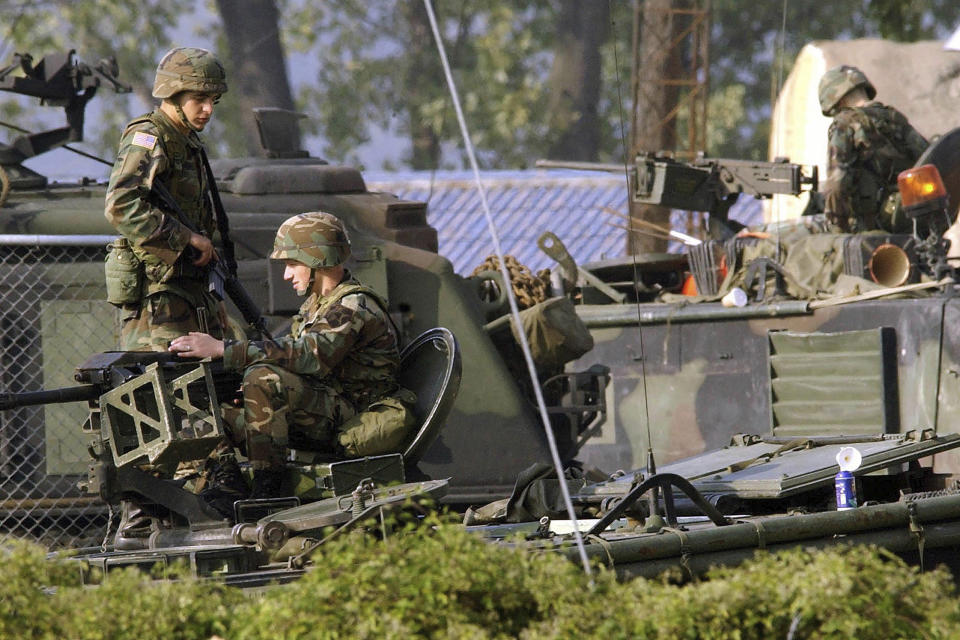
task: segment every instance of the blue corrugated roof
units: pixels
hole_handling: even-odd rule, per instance
[[[628,193],[623,175],[595,172],[535,169],[518,171],[481,171],[481,179],[503,250],[534,271],[553,266],[554,262],[539,250],[535,241],[544,231],[552,231],[561,239],[578,264],[623,255],[626,244],[626,231],[621,228],[627,221],[615,213],[628,214]],[[437,172],[368,173],[364,176],[368,189],[392,193],[404,199],[428,202],[428,222],[438,230],[439,252],[451,261],[457,274],[469,275],[494,249],[472,172]],[[742,197],[731,211],[731,217],[747,224],[758,223],[762,218],[760,201]],[[675,229],[683,230],[688,213],[675,211],[672,220]]]

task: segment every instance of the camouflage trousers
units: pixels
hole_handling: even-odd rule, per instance
[[[334,387],[309,384],[305,378],[281,367],[270,365],[252,365],[245,370],[242,385],[243,411],[225,412],[224,416],[229,425],[230,436],[234,445],[244,449],[253,469],[261,469],[283,464],[288,446],[309,450],[336,452],[335,439],[338,426],[356,413],[354,408]]]
[[[207,293],[200,294],[204,304],[196,307],[185,298],[172,292],[164,291],[146,296],[139,306],[129,310],[124,317],[120,335],[120,349],[132,351],[165,351],[173,339],[193,331],[204,331],[219,339],[224,338],[224,329],[227,325],[226,314],[223,304]],[[205,316],[206,328],[200,325],[200,315]]]

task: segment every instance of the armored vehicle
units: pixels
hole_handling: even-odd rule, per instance
[[[570,479],[579,518],[594,519],[592,554],[608,554],[618,536],[634,555],[605,555],[629,574],[649,558],[690,563],[694,549],[742,556],[751,547],[887,533],[927,549],[953,543],[951,529],[938,539],[934,532],[958,519],[952,496],[933,497],[921,492],[949,489],[957,468],[956,338],[953,271],[939,235],[956,216],[960,179],[956,133],[950,133],[920,159],[938,168],[945,189],[915,204],[913,234],[825,234],[817,222],[736,233],[725,221],[727,208],[742,192],[757,196],[815,190],[817,175],[789,162],[755,163],[706,159],[687,163],[654,156],[636,158],[629,185],[634,200],[709,212],[713,236],[686,254],[626,257],[576,266],[554,235],[543,236],[541,246],[559,265],[551,299],[535,304],[523,321],[559,314],[564,346],[537,364],[563,460],[614,472]],[[426,224],[426,204],[367,191],[360,173],[309,157],[283,142],[294,120],[283,112],[262,109],[258,115],[267,157],[214,161],[215,174],[237,241],[238,276],[277,333],[298,304],[266,257],[276,228],[289,214],[324,208],[345,220],[355,246],[353,271],[384,294],[409,343],[427,335],[444,357],[426,365],[430,380],[455,381],[458,360],[463,368],[456,400],[438,391],[442,427],[384,460],[308,461],[301,503],[237,505],[234,522],[219,521],[191,498],[130,470],[139,461],[184,454],[215,434],[218,372],[206,365],[183,371],[169,362],[111,354],[119,318],[103,301],[102,257],[113,232],[102,216],[102,184],[50,184],[19,165],[31,143],[14,141],[3,165],[11,183],[3,217],[4,388],[11,393],[64,386],[74,370],[84,390],[60,390],[62,400],[88,400],[88,405],[29,406],[57,398],[17,395],[4,403],[5,520],[33,531],[74,516],[76,529],[103,532],[105,504],[130,490],[171,508],[179,522],[131,550],[88,554],[85,561],[105,567],[187,556],[200,573],[234,576],[239,583],[297,575],[327,525],[353,527],[372,512],[422,494],[460,505],[504,498],[504,519],[524,519],[509,509],[525,490],[514,482],[520,472],[549,458],[544,435],[531,406],[531,384],[519,372],[501,283],[494,274],[461,278],[436,251],[436,232]],[[838,513],[833,501],[834,458],[840,445],[860,449],[859,496],[870,504]],[[523,509],[523,516],[542,515],[533,525],[511,522],[480,533],[527,528],[532,548],[554,538],[549,519],[561,517],[555,503]],[[156,417],[149,411],[124,411],[136,394],[167,398],[173,417],[162,421],[162,438],[130,426]],[[54,63],[20,65],[24,74],[43,85],[55,77],[90,79],[67,55],[55,75]],[[718,543],[727,533],[695,534],[701,514],[745,543]],[[205,411],[198,424],[184,423],[177,411]],[[791,509],[812,512],[785,522],[776,518]],[[557,480],[532,493],[555,497]],[[370,484],[373,477],[402,483],[393,488]],[[696,282],[698,296],[683,295],[688,280]],[[663,535],[658,516],[679,533]],[[74,489],[83,480],[92,498]]]
[[[600,467],[620,470],[595,484],[570,473],[561,480],[543,469],[523,474],[510,498],[467,512],[466,522],[475,532],[506,544],[578,557],[559,487],[567,484],[588,558],[613,566],[622,576],[653,576],[673,567],[692,577],[717,564],[737,564],[759,549],[776,550],[798,545],[872,544],[882,546],[924,567],[944,562],[959,576],[960,493],[957,486],[960,427],[955,410],[957,389],[956,273],[943,234],[956,219],[960,200],[957,147],[959,131],[942,136],[900,180],[904,215],[912,221],[913,233],[834,233],[821,215],[753,229],[726,229],[725,210],[740,193],[798,192],[806,184],[816,191],[816,174],[797,167],[702,159],[686,163],[663,157],[639,156],[630,179],[634,201],[711,212],[713,235],[681,256],[635,256],[583,266],[600,282],[583,282],[577,313],[594,334],[595,348],[571,366],[581,368],[602,362],[611,370],[606,390],[607,420],[580,456]]]
[[[585,266],[625,297],[620,302],[585,289],[577,312],[594,334],[596,348],[571,366],[582,368],[601,361],[610,368],[607,422],[580,455],[602,467],[623,469],[601,484],[566,477],[585,535],[588,556],[613,565],[624,575],[653,575],[674,566],[696,575],[712,565],[737,563],[759,549],[778,550],[792,545],[873,544],[884,546],[920,564],[947,562],[956,573],[960,508],[957,486],[960,428],[955,411],[957,388],[956,272],[942,235],[955,220],[960,202],[956,129],[939,138],[900,179],[904,214],[912,221],[913,233],[835,234],[821,217],[714,236],[687,251],[687,263],[637,257]],[[736,176],[746,167],[754,178],[764,177],[748,165],[705,160],[684,164],[668,158],[640,157],[632,177],[634,200],[712,212],[722,228],[724,208],[744,183]],[[499,526],[478,526],[478,532],[496,538],[525,531],[534,549],[561,543],[573,559],[570,534],[557,535],[550,518],[567,518],[559,502],[557,478],[527,481],[508,499],[468,515],[468,523],[502,522]],[[684,267],[700,295],[680,296]],[[665,263],[676,270],[669,279],[662,275]],[[850,470],[843,468],[847,458],[857,459]],[[804,182],[781,173],[796,186]]]
[[[679,256],[628,256],[583,266],[622,295],[615,301],[587,283],[576,311],[593,335],[596,347],[569,367],[582,370],[600,362],[610,368],[610,383],[606,388],[607,421],[579,455],[602,470],[633,469],[645,466],[649,448],[662,463],[726,446],[735,433],[774,434],[779,437],[834,434],[879,433],[891,434],[934,429],[938,434],[958,432],[955,410],[957,358],[954,285],[953,265],[940,234],[955,218],[960,199],[958,184],[957,130],[942,136],[918,162],[938,167],[949,203],[932,228],[924,215],[917,217],[916,233],[828,233],[821,216],[810,215],[793,222],[722,233],[726,207],[742,193],[758,195],[805,190],[817,179],[813,171],[784,162],[779,174],[770,169],[778,163],[737,163],[708,159],[686,163],[665,158],[639,157],[632,177],[634,201],[709,212],[719,231]],[[935,458],[935,472],[953,476],[960,468],[950,454]],[[685,278],[695,282],[698,296],[681,295]],[[743,300],[722,299],[735,288]]]
[[[482,280],[460,277],[437,251],[437,232],[426,222],[427,204],[367,190],[362,174],[353,168],[332,165],[291,146],[297,115],[270,108],[256,112],[264,150],[261,157],[213,160],[211,164],[235,241],[236,275],[276,335],[282,333],[301,302],[282,279],[283,267],[267,259],[277,227],[290,215],[315,210],[330,211],[345,222],[354,247],[349,269],[387,298],[405,345],[438,326],[454,335],[462,357],[462,383],[430,447],[418,452],[418,473],[430,478],[450,478],[446,501],[465,505],[508,494],[517,473],[532,462],[549,458],[544,430],[533,410],[529,384],[517,378],[504,356],[516,349],[509,328],[487,326],[505,310],[503,293],[482,297]],[[0,388],[8,394],[69,387],[79,381],[104,391],[157,364],[156,380],[173,380],[164,362],[121,362],[108,353],[117,346],[119,312],[105,301],[104,256],[116,234],[103,215],[105,185],[92,180],[58,184],[24,166],[24,160],[82,138],[83,108],[102,85],[123,89],[109,60],[92,67],[77,60],[72,52],[36,60],[24,54],[0,71],[0,89],[41,99],[44,105],[64,106],[68,126],[35,134],[24,133],[0,148],[0,298],[3,302]],[[0,417],[0,521],[5,529],[55,544],[77,544],[102,535],[108,511],[101,497],[80,492],[76,484],[89,476],[89,443],[97,438],[99,425],[81,401],[89,389],[60,397],[68,403],[39,405],[52,399],[10,401]],[[558,377],[553,384],[554,427],[569,461],[587,426],[597,420],[596,392],[603,375],[590,373],[575,378]],[[562,373],[563,361],[545,364],[543,378]],[[231,300],[227,301],[233,316],[242,317]],[[108,354],[86,365],[92,354]],[[236,330],[254,331],[238,321]]]

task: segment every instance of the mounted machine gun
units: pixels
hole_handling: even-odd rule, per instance
[[[67,53],[44,56],[35,65],[31,54],[15,54],[11,63],[0,70],[0,90],[38,98],[43,105],[62,106],[66,114],[67,126],[35,133],[23,132],[8,145],[0,143],[0,163],[10,183],[9,188],[44,188],[47,178],[20,165],[25,160],[71,142],[83,141],[84,112],[87,102],[94,97],[103,79],[109,83],[117,93],[128,93],[132,88],[119,81],[117,63],[114,57],[102,59],[93,67],[75,60],[72,48]]]
[[[818,167],[791,163],[786,159],[777,159],[771,162],[712,158],[700,156],[690,162],[650,153],[637,155],[633,165],[627,168],[630,184],[631,198],[634,203],[661,206],[683,210],[708,212],[710,216],[708,224],[712,236],[725,240],[744,226],[728,219],[728,211],[742,193],[760,199],[767,199],[777,194],[798,195],[805,192],[816,194],[818,187]],[[624,166],[611,164],[539,160],[536,167],[607,171],[615,173],[624,173]]]

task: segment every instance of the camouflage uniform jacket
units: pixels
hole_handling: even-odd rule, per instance
[[[106,197],[105,216],[118,232],[129,240],[137,257],[143,263],[147,280],[146,295],[162,291],[173,291],[190,299],[195,290],[205,282],[206,270],[192,266],[192,261],[181,257],[189,242],[191,231],[176,219],[175,215],[161,210],[151,192],[154,182],[158,180],[163,183],[194,226],[210,237],[215,230],[215,221],[207,193],[207,186],[200,156],[202,144],[196,132],[182,133],[161,110],[156,111],[129,122],[120,143],[118,155],[111,174]]]
[[[878,218],[889,195],[897,191],[897,175],[914,164],[929,144],[909,123],[904,115],[894,108],[872,101],[863,106],[841,109],[835,116],[828,133],[829,173],[825,191],[826,209],[845,230],[860,231],[884,227],[883,221]]]
[[[358,411],[363,411],[372,403],[397,391],[396,376],[399,360],[397,336],[383,304],[372,291],[364,287],[347,272],[342,282],[326,296],[310,295],[294,318],[290,335],[271,341],[227,341],[222,359],[227,370],[242,370],[253,364],[273,364],[303,376],[308,384],[335,387]]]

